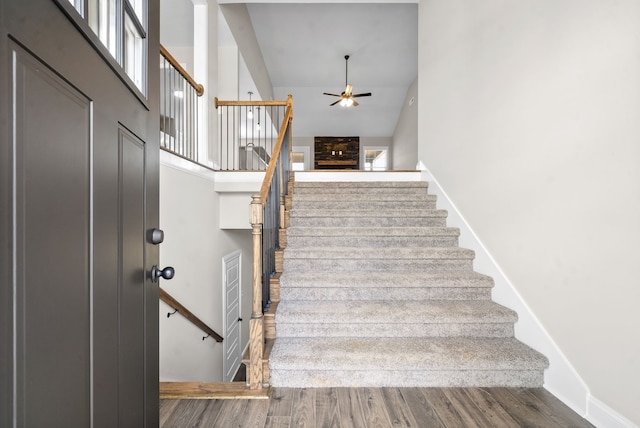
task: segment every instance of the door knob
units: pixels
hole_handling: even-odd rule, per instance
[[[164,279],[169,280],[173,278],[175,274],[175,269],[170,266],[163,268],[165,269],[160,269],[154,265],[151,269],[150,275],[152,282],[156,283],[161,276]]]

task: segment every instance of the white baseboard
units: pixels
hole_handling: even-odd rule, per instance
[[[587,414],[586,419],[597,427],[616,428],[638,428],[638,426],[621,415],[594,397],[589,395],[587,402]]]
[[[448,210],[448,225],[460,229],[460,246],[475,251],[474,269],[478,272],[491,276],[494,280],[495,286],[492,292],[493,300],[517,312],[518,316],[518,321],[515,326],[515,336],[524,343],[540,352],[549,359],[550,365],[544,376],[544,387],[568,406],[574,411],[583,417],[587,417],[587,399],[590,395],[588,387],[554,341],[485,247],[429,170],[423,167],[422,174],[422,179],[429,182],[429,193],[438,196],[438,208]]]

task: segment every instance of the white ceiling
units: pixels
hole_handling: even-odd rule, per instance
[[[247,5],[254,29],[277,99],[285,99],[288,94],[292,94],[294,103],[294,133],[298,136],[316,136],[321,135],[379,137],[392,136],[408,88],[417,76],[417,42],[418,22],[417,3],[356,3],[274,4],[258,3]],[[349,81],[353,86],[354,93],[373,92],[373,96],[359,98],[360,106],[353,108],[345,108],[338,105],[329,106],[336,98],[323,95],[323,91],[340,94],[345,88],[345,54],[349,54]]]
[[[246,4],[272,85],[276,99],[286,99],[288,94],[293,95],[294,109],[294,132],[296,136],[341,136],[392,137],[408,88],[417,77],[418,3],[404,3],[400,0],[386,0],[390,3],[363,3],[359,0],[349,3],[311,3],[300,0],[289,3],[268,3],[264,0],[253,0],[258,2]],[[161,0],[161,15],[165,16],[161,30],[165,43],[171,46],[192,45],[193,0]],[[350,54],[349,67],[349,83],[353,85],[353,93],[372,92],[373,96],[359,98],[360,106],[353,108],[345,108],[338,105],[329,106],[336,98],[323,95],[323,91],[340,94],[345,88],[345,54]],[[242,72],[239,86],[241,99],[248,99],[247,90],[256,90],[248,72]],[[228,43],[229,32],[225,31],[219,35],[221,42]],[[192,22],[178,29],[175,22]],[[221,3],[234,3],[239,0],[217,0]]]

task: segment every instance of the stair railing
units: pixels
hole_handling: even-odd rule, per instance
[[[218,162],[220,171],[263,171],[267,169],[274,150],[279,133],[278,127],[286,111],[288,101],[222,101],[215,97],[215,104],[218,114]]]
[[[269,304],[269,287],[270,279],[275,272],[275,254],[279,247],[279,229],[284,227],[285,197],[287,193],[289,177],[291,168],[290,164],[292,143],[291,124],[293,115],[292,110],[292,98],[290,95],[286,102],[286,111],[282,120],[278,135],[264,179],[259,194],[253,195],[250,207],[250,222],[252,226],[253,253],[252,300],[252,314],[250,322],[249,355],[249,365],[247,373],[250,389],[259,389],[263,388],[264,320],[263,314]]]
[[[203,340],[210,336],[214,338],[217,342],[223,342],[223,337],[216,332],[210,327],[167,292],[164,289],[160,288],[160,299],[176,311],[182,315],[193,324],[207,334],[207,336],[203,337]],[[170,312],[168,316],[172,315]]]
[[[196,82],[189,74],[169,52],[166,48],[160,45],[160,133],[161,137],[160,142],[161,149],[196,163],[203,165],[204,153],[198,139],[199,127],[198,97],[202,96],[204,92],[204,87]]]

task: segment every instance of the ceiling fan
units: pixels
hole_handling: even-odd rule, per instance
[[[352,94],[352,85],[348,83],[348,65],[349,55],[345,55],[345,83],[346,87],[344,91],[339,95],[330,93],[322,93],[325,95],[339,97],[339,99],[331,104],[330,103],[330,107],[339,103],[344,107],[357,106],[360,104],[353,98],[370,96],[373,94],[369,92],[368,93]]]

